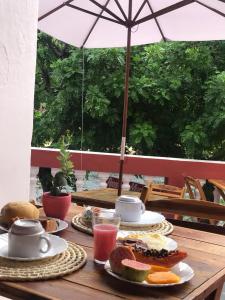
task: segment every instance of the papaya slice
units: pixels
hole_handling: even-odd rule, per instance
[[[170,271],[170,268],[164,267],[165,266],[149,265],[151,266],[150,273],[161,272],[166,272]]]
[[[156,273],[149,274],[146,279],[147,282],[151,284],[167,284],[176,283],[180,282],[180,277],[172,272],[154,272]]]
[[[109,260],[112,271],[117,274],[121,274],[122,272],[123,266],[121,262],[125,259],[136,260],[135,256],[132,251],[130,247],[122,246],[118,246],[111,252]]]
[[[172,267],[187,257],[187,253],[183,251],[178,250],[174,251],[168,252],[168,254],[163,257],[158,256],[151,256],[141,252],[133,250],[133,252],[135,256],[137,261],[151,265],[160,266],[168,268],[170,268]]]

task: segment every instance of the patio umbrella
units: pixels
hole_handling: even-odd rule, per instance
[[[121,195],[121,186],[122,182],[126,136],[128,104],[129,74],[131,50],[131,45],[140,45],[163,41],[194,41],[217,40],[225,39],[225,0],[115,0],[39,0],[39,29],[58,39],[77,47],[84,48],[126,47],[125,83],[124,86],[124,103],[122,132],[118,195]]]

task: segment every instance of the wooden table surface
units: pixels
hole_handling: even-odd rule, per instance
[[[79,205],[90,205],[108,208],[114,208],[116,199],[118,198],[117,191],[117,189],[109,188],[102,188],[104,189],[99,189],[84,191],[73,193],[72,192],[72,197],[73,201]],[[140,197],[141,193],[140,192],[126,191],[122,191],[123,196],[124,195],[128,195]],[[150,195],[150,198],[147,200],[153,200],[164,199],[167,197],[164,197],[156,195]]]
[[[188,283],[178,286],[163,288],[152,288],[137,286],[117,280],[106,273],[102,267],[93,263],[93,237],[78,231],[69,226],[69,228],[61,232],[59,235],[69,241],[75,242],[83,247],[86,251],[88,255],[88,259],[86,265],[81,269],[69,275],[59,279],[44,281],[16,283],[17,282],[0,282],[0,294],[13,299],[30,299],[34,300],[49,299],[61,299],[65,300],[82,299],[102,299],[106,300],[111,299],[145,299],[172,300],[182,299],[189,300],[210,299],[219,300],[220,293],[225,277],[225,236],[222,236],[210,233],[175,226],[174,232],[170,236],[179,243],[179,247],[187,251],[188,257],[185,261],[195,270],[195,277]],[[82,210],[82,208],[73,206],[67,219],[69,222],[74,215]],[[217,288],[217,295],[213,292]],[[209,293],[212,296],[208,297]]]

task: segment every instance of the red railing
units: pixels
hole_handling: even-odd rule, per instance
[[[129,174],[137,174],[152,176],[159,176],[166,177],[166,182],[171,185],[182,186],[184,185],[183,177],[187,175],[202,179],[212,178],[217,179],[225,179],[225,162],[217,161],[210,161],[194,160],[170,158],[146,156],[127,155],[125,158],[124,169],[124,173]],[[91,152],[70,151],[73,162],[76,170],[86,170],[100,172],[109,172],[118,173],[119,167],[119,154],[115,154]],[[56,149],[36,148],[32,148],[31,153],[31,165],[35,167],[44,167],[59,168],[59,162],[57,158],[59,151]]]

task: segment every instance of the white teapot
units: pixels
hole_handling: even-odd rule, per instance
[[[128,222],[137,222],[140,220],[141,216],[145,211],[145,206],[143,202],[137,197],[135,197],[127,195],[122,195],[117,199],[115,204],[116,214],[120,215],[121,219],[121,221]]]

